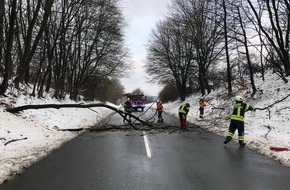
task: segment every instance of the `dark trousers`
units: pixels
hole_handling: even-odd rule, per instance
[[[226,141],[231,141],[232,138],[237,128],[238,132],[238,139],[240,144],[242,144],[244,141],[244,123],[243,121],[231,120],[231,122],[229,128],[229,132],[227,134]]]
[[[163,122],[162,113],[164,111],[160,110],[157,110],[158,114],[158,122]]]
[[[204,107],[200,107],[199,110],[200,110],[200,114],[199,117],[202,118],[203,118],[204,112]]]
[[[128,115],[129,115],[129,120],[131,120],[131,115],[128,114],[131,114],[132,113],[130,109],[130,112],[129,110],[125,110],[125,113],[124,122]]]

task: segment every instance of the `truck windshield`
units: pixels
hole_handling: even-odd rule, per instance
[[[136,100],[144,100],[144,96],[142,95],[135,95],[131,97],[133,98],[131,99]]]

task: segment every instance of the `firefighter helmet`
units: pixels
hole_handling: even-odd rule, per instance
[[[186,107],[190,107],[190,104],[188,103],[185,104]]]
[[[238,102],[242,102],[243,101],[243,97],[239,95],[238,94],[235,98],[236,101]]]

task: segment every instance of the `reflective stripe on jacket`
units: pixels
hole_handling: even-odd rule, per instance
[[[181,105],[178,111],[178,113],[181,113],[187,115],[189,111],[189,108],[184,105]]]
[[[244,103],[235,103],[233,106],[234,109],[232,114],[231,116],[231,120],[244,121],[244,116],[246,111],[251,110],[253,110],[253,107],[248,104]]]

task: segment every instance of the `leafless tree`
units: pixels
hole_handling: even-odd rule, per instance
[[[18,67],[17,74],[14,80],[15,86],[19,90],[19,83],[23,81],[27,83],[29,82],[29,68],[31,61],[33,57],[45,30],[47,26],[48,20],[51,12],[51,8],[53,4],[54,0],[45,0],[44,2],[41,0],[31,0],[33,1],[27,0],[26,4],[22,4],[22,1],[19,2],[19,22],[17,23],[21,29],[20,32],[21,35],[18,35],[18,41],[23,43],[18,43],[18,51],[20,55],[19,58],[19,63]]]
[[[0,46],[0,50],[5,49],[5,51],[0,51],[1,54],[0,58],[2,65],[3,79],[1,87],[2,95],[7,90],[8,80],[14,78],[15,87],[19,88],[21,82],[34,84],[32,95],[43,96],[44,91],[49,92],[50,89],[54,89],[54,97],[61,98],[68,94],[71,98],[76,99],[80,93],[88,88],[91,76],[98,80],[99,82],[109,77],[119,76],[125,63],[123,58],[128,55],[123,42],[123,28],[125,25],[121,10],[118,6],[119,0],[73,0],[69,1],[63,0],[30,0],[24,1],[8,0],[7,4],[1,1],[0,8],[0,22],[4,27],[5,35],[0,35],[5,45]],[[1,16],[2,11],[8,10]]]
[[[120,82],[117,78],[107,78],[101,82],[97,82],[97,80],[96,79],[93,83],[93,80],[90,87],[88,87],[86,91],[80,92],[80,94],[84,96],[87,101],[95,100],[104,101],[109,101],[113,103],[116,103],[117,100],[121,98],[123,93],[124,93],[124,88]]]
[[[86,89],[90,84],[86,84],[91,75],[95,75],[97,77],[93,77],[100,82],[110,75],[117,75],[124,64],[122,60],[126,55],[123,44],[123,37],[122,32],[123,22],[120,10],[116,6],[117,1],[113,0],[108,1],[102,0],[96,1],[68,1],[62,1],[62,10],[56,18],[61,18],[55,22],[60,24],[58,25],[53,25],[50,32],[58,31],[54,36],[53,47],[52,68],[54,72],[55,90],[55,97],[63,97],[65,92],[69,92],[71,98],[76,99],[80,92],[81,91]],[[56,10],[54,14],[58,14]],[[59,40],[63,43],[58,43]]]
[[[261,0],[257,2],[261,3],[266,5],[258,7],[252,0],[247,0],[248,4],[251,9],[254,20],[255,18],[255,23],[264,35],[267,41],[271,46],[266,48],[269,54],[273,54],[277,56],[273,61],[274,61],[273,65],[279,70],[282,70],[279,68],[284,67],[285,76],[290,76],[290,64],[289,49],[290,41],[289,43],[290,27],[290,5],[289,0]],[[257,10],[262,7],[266,9],[262,11],[264,13],[262,17],[259,14]],[[287,83],[287,79],[280,73],[281,78]],[[269,52],[273,50],[275,52]]]
[[[226,0],[222,0],[223,18],[223,23],[225,43],[226,62],[227,64],[227,73],[228,93],[229,97],[232,93],[232,76],[230,60],[229,49],[228,31],[228,26],[227,17],[228,17]]]
[[[244,25],[244,23],[246,23],[244,18],[246,18],[241,15],[241,12],[239,6],[237,6],[237,11],[240,24],[242,32],[242,42],[244,46],[246,58],[248,65],[248,69],[250,74],[250,78],[252,90],[252,94],[255,94],[257,90],[255,84],[254,79],[254,75],[252,66],[252,62],[250,58],[250,54],[248,45],[248,41],[246,29]]]
[[[153,40],[149,45],[149,50],[148,63],[146,67],[148,72],[155,76],[152,78],[158,80],[164,84],[175,83],[180,94],[181,100],[184,100],[187,94],[189,85],[192,80],[197,80],[199,85],[200,90],[203,95],[207,92],[210,93],[211,90],[208,79],[208,69],[219,60],[223,49],[221,32],[223,28],[221,26],[222,19],[217,12],[218,9],[214,2],[204,0],[200,1],[192,0],[188,1],[182,0],[175,0],[171,10],[171,16],[167,18],[167,20],[158,25],[156,30],[153,33]],[[162,73],[157,71],[162,69]]]
[[[160,91],[159,95],[160,99],[164,102],[167,102],[176,100],[178,97],[177,89],[175,85],[173,84],[168,84]]]
[[[167,21],[160,22],[157,27],[155,31],[153,31],[151,40],[148,46],[148,54],[147,58],[148,62],[146,65],[146,69],[149,74],[153,76],[153,80],[157,80],[164,84],[174,81],[179,93],[181,100],[184,100],[186,95],[186,89],[189,79],[192,75],[192,71],[193,53],[194,52],[192,44],[188,42],[187,37],[183,31],[186,26],[172,19],[168,19]]]
[[[8,15],[9,19],[8,31],[6,35],[7,37],[5,47],[5,52],[6,52],[4,56],[4,71],[3,80],[0,87],[0,93],[1,95],[4,94],[8,87],[8,82],[10,78],[11,72],[12,59],[11,61],[12,53],[12,48],[14,36],[15,26],[17,12],[16,7],[17,9],[17,0],[13,0],[10,6]],[[2,5],[2,9],[4,8]]]
[[[228,95],[232,95],[232,83],[236,82],[240,85],[244,87],[247,80],[245,77],[248,76],[252,89],[254,95],[257,90],[254,81],[253,62],[251,56],[251,50],[255,49],[251,43],[251,39],[253,38],[253,35],[250,36],[248,33],[252,33],[251,23],[246,15],[247,9],[242,5],[244,5],[242,1],[224,0],[220,0],[223,8],[224,28],[224,34],[226,50],[226,54],[225,58],[227,63],[227,73],[228,91]]]
[[[0,62],[4,61],[3,60],[3,56],[4,42],[4,24],[5,8],[5,0],[1,0],[3,1],[0,1]],[[4,71],[3,68],[2,69],[0,64],[0,73],[2,70],[2,72]]]
[[[219,13],[220,7],[217,1],[213,1],[203,0],[199,1],[195,0],[191,0],[187,1],[183,0],[176,0],[175,3],[176,3],[175,7],[173,14],[179,22],[184,24],[186,26],[184,32],[187,36],[188,41],[193,45],[195,53],[194,54],[194,58],[197,64],[196,71],[195,75],[198,80],[200,91],[204,96],[206,90],[208,94],[211,92],[211,88],[209,84],[208,75],[208,71],[210,67],[217,63],[224,49],[224,45],[223,44],[224,40],[222,34],[223,29],[221,26],[223,20]]]

